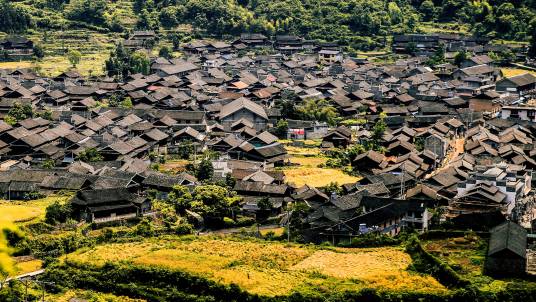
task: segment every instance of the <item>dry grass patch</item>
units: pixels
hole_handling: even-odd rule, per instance
[[[405,270],[411,262],[410,257],[399,248],[357,249],[341,249],[323,250],[315,246],[277,243],[273,242],[241,240],[215,237],[191,238],[166,237],[157,239],[147,239],[141,242],[110,244],[76,252],[64,257],[71,261],[96,264],[102,266],[108,261],[115,262],[121,261],[141,265],[158,266],[183,271],[225,284],[233,283],[252,293],[268,296],[285,295],[301,290],[324,291],[359,290],[365,287],[372,287],[381,290],[406,290],[442,292],[446,290],[433,278],[410,273]]]

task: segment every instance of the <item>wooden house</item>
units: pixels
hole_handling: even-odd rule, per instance
[[[524,276],[526,272],[527,254],[526,255],[527,243],[527,232],[525,229],[513,222],[507,221],[497,226],[490,230],[490,235],[489,246],[485,266],[485,273],[496,277],[515,276]]]

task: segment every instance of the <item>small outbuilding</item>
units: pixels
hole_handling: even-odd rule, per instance
[[[486,274],[496,276],[520,276],[525,274],[526,270],[526,258],[527,232],[524,228],[513,222],[507,221],[491,229],[490,234],[489,248],[485,265],[485,270]]]

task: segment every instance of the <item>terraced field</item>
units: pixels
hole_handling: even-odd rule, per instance
[[[293,292],[314,291],[334,292],[344,290],[358,290],[364,288],[374,288],[380,290],[414,291],[419,292],[446,292],[445,288],[432,277],[411,272],[406,269],[411,263],[411,259],[401,248],[393,247],[386,248],[352,249],[335,248],[323,249],[313,246],[221,238],[168,237],[156,239],[147,239],[141,242],[123,243],[102,245],[88,250],[82,250],[63,257],[70,262],[102,266],[109,262],[124,262],[147,266],[158,266],[186,272],[226,284],[234,283],[251,293],[269,296],[286,295]]]

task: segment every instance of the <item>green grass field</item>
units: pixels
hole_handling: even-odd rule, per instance
[[[526,280],[514,279],[495,279],[484,274],[483,272],[487,250],[487,240],[474,236],[466,236],[464,237],[430,240],[422,242],[423,248],[446,263],[452,268],[463,278],[468,280],[481,291],[495,293],[505,290],[510,286],[525,286],[527,285],[534,286],[534,283]]]

